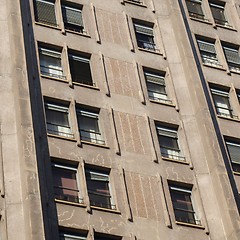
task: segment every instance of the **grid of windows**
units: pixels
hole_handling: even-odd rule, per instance
[[[87,168],[85,171],[87,184],[87,188],[91,206],[95,206],[105,208],[112,209],[116,209],[116,206],[113,204],[111,195],[110,191],[109,178],[109,174],[104,172],[93,169]]]
[[[229,141],[226,141],[226,144],[229,155],[231,162],[233,171],[236,172],[240,173],[240,144],[238,143],[233,142]]]
[[[153,28],[149,26],[142,24],[137,23],[133,23],[136,37],[138,47],[144,49],[150,50],[152,51],[156,51],[156,45],[154,39],[154,37]]]
[[[201,225],[201,221],[197,219],[196,214],[193,207],[192,198],[191,188],[179,186],[174,184],[170,184],[169,186],[171,198],[175,216],[176,221],[196,225]]]
[[[237,119],[239,118],[237,116],[233,114],[233,111],[230,104],[229,97],[229,93],[226,91],[216,89],[212,88],[211,89],[213,99],[217,114],[220,116]]]
[[[68,30],[76,32],[83,33],[84,31],[84,26],[82,16],[82,6],[73,6],[66,4],[62,4],[61,7],[62,17],[65,29]],[[53,26],[58,26],[57,21],[55,10],[55,1],[53,0],[35,0],[35,19],[37,22]]]
[[[175,160],[185,161],[185,157],[182,156],[181,151],[179,147],[178,140],[177,130],[170,128],[165,127],[158,125],[156,127],[159,143],[162,157],[170,159]]]
[[[152,100],[160,102],[167,103],[171,104],[172,102],[168,97],[166,90],[165,79],[165,73],[161,74],[154,73],[150,71],[145,70],[144,73],[145,76],[149,99]]]

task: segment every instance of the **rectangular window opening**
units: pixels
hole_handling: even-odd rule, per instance
[[[60,164],[56,163],[52,163],[53,185],[54,183],[54,194],[56,199],[70,202],[79,203],[83,203],[83,199],[79,197],[79,193],[77,175],[77,168],[75,167]]]
[[[87,188],[91,206],[95,206],[103,208],[111,209],[116,210],[116,206],[113,202],[113,200],[111,194],[109,180],[109,174],[104,172],[93,169],[86,168],[85,172],[87,184]]]
[[[74,7],[66,6],[67,5],[62,5],[62,10],[64,25],[65,29],[76,32],[83,33],[84,31],[84,26],[82,16],[82,7],[79,6],[78,8]]]
[[[177,130],[176,130],[169,128],[164,127],[157,125],[156,128],[159,142],[160,148],[161,153],[162,157],[174,160],[183,161],[185,161],[185,157],[182,156],[181,151],[178,144],[178,139]]]
[[[61,105],[56,104],[54,103],[46,102],[45,105],[45,111],[47,128],[47,132],[50,134],[56,135],[69,138],[73,138],[73,136],[69,122],[69,116],[68,107]]]
[[[226,144],[229,155],[231,162],[233,171],[239,173],[240,173],[240,144],[238,143],[233,142],[229,141],[226,141]]]
[[[50,49],[39,47],[40,68],[41,74],[47,76],[56,78],[61,79],[66,79],[66,78],[63,74],[62,62],[61,57],[61,52]]]
[[[146,49],[152,51],[157,51],[156,46],[154,39],[153,27],[148,26],[136,23],[133,23],[138,47],[144,49]]]
[[[144,70],[144,73],[147,87],[149,99],[152,100],[170,104],[172,104],[172,102],[168,97],[166,90],[165,79],[165,73],[161,74],[157,74],[146,70]]]
[[[215,43],[210,42],[203,40],[197,39],[197,41],[200,53],[202,60],[203,63],[208,65],[217,66],[221,66],[217,57],[217,55],[215,47]]]
[[[82,141],[85,141],[98,144],[105,145],[105,142],[99,128],[99,114],[95,112],[91,112],[87,110],[79,109],[77,109],[78,125],[79,127],[80,137]]]
[[[223,46],[223,50],[229,67],[229,69],[233,71],[240,72],[240,62],[239,47],[231,47]]]
[[[226,19],[224,11],[225,5],[223,2],[219,3],[213,2],[209,2],[210,7],[215,23],[221,25],[225,26],[229,26],[227,19]]]
[[[70,69],[72,80],[73,82],[87,85],[91,86],[95,86],[95,84],[93,83],[90,64],[90,59],[79,55],[73,54],[69,54],[69,59]]]
[[[197,219],[196,214],[193,207],[192,201],[192,197],[191,188],[188,188],[172,184],[169,185],[169,186],[171,198],[175,216],[176,221],[195,225],[201,225],[201,221]]]
[[[55,6],[54,1],[49,0],[35,0],[35,20],[38,22],[43,23],[48,25],[57,26],[57,24],[55,12]]]
[[[219,116],[227,117],[229,118],[238,119],[238,116],[234,115],[230,104],[229,97],[229,93],[226,91],[215,89],[211,88],[212,95],[216,111]]]
[[[195,18],[204,20],[205,18],[202,7],[202,1],[200,0],[186,0],[186,3],[188,11],[190,16]]]

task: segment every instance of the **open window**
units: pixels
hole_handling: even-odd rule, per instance
[[[145,69],[144,72],[144,74],[146,82],[148,92],[148,96],[150,100],[153,100],[158,102],[167,103],[171,104],[172,102],[169,98],[167,94],[165,82],[165,73],[158,73],[150,71]]]
[[[41,74],[45,76],[52,77],[60,79],[64,79],[66,78],[63,74],[62,61],[61,56],[61,52],[48,48],[43,47],[39,47],[40,68]]]
[[[91,71],[90,62],[90,58],[86,57],[87,56],[82,56],[79,54],[70,53],[69,56],[69,60],[71,76],[73,82],[76,83],[92,86],[94,85],[92,78]]]
[[[157,51],[156,46],[154,38],[153,25],[152,26],[143,24],[141,23],[135,22],[133,23],[136,37],[138,47],[144,49],[152,51]]]
[[[45,102],[45,112],[46,118],[47,132],[50,134],[56,135],[64,137],[73,138],[73,136],[69,122],[69,118],[68,107],[67,107],[63,105],[50,102]]]
[[[240,144],[236,142],[230,141],[226,141],[226,144],[230,159],[232,166],[233,171],[236,172],[240,174]]]
[[[77,203],[83,203],[83,199],[79,197],[79,190],[78,183],[77,168],[70,165],[65,165],[58,163],[52,163],[52,171],[53,177],[54,191],[55,199],[60,200]]]
[[[174,212],[176,221],[178,222],[191,224],[196,225],[201,225],[201,221],[197,219],[192,200],[192,187],[187,187],[172,183],[170,183],[169,186],[170,193]]]
[[[177,130],[157,124],[156,127],[158,137],[160,148],[161,154],[163,158],[171,159],[172,160],[185,161],[185,157],[183,157],[181,151],[179,147],[178,141],[178,137]]]
[[[220,66],[215,47],[215,43],[214,41],[204,40],[206,39],[201,39],[197,38],[197,42],[198,46],[202,61],[205,64],[213,66]]]
[[[82,14],[82,8],[81,6],[75,7],[64,4],[63,6],[62,4],[62,10],[64,25],[65,29],[76,32],[82,33],[84,32],[84,28]]]
[[[112,196],[111,194],[109,176],[109,172],[100,171],[95,169],[87,168],[85,170],[87,184],[87,188],[91,206],[95,206],[103,208],[111,209],[115,210],[116,208],[115,204],[113,202]]]
[[[105,143],[105,141],[103,139],[103,137],[100,131],[99,124],[99,114],[98,112],[94,112],[87,109],[84,109],[78,108],[77,111],[78,124],[80,135],[81,140],[84,141],[99,144],[104,145]]]
[[[230,118],[237,119],[238,119],[238,116],[234,115],[230,104],[229,97],[229,92],[225,90],[222,90],[211,87],[211,91],[215,107],[217,114],[217,115]]]

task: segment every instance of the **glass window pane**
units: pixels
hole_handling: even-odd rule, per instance
[[[87,187],[89,196],[91,204],[91,205],[106,208],[112,208],[111,203],[111,198],[110,194],[109,183],[108,181],[96,180],[95,179],[97,178],[92,178],[91,173],[93,171],[86,170],[85,175],[86,173]]]
[[[78,189],[76,177],[76,171],[66,169],[62,168],[54,167],[55,166],[52,167],[54,186],[54,190],[55,196],[57,199],[74,202],[79,202],[78,191]]]
[[[80,83],[88,85],[93,85],[92,79],[90,66],[89,62],[78,61],[71,58],[69,58],[70,68],[72,80],[74,82]]]

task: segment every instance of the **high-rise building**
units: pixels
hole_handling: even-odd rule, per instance
[[[91,0],[0,0],[0,80],[0,235],[0,240],[106,240],[191,240],[240,240],[239,198],[240,180],[240,6],[239,0]]]

